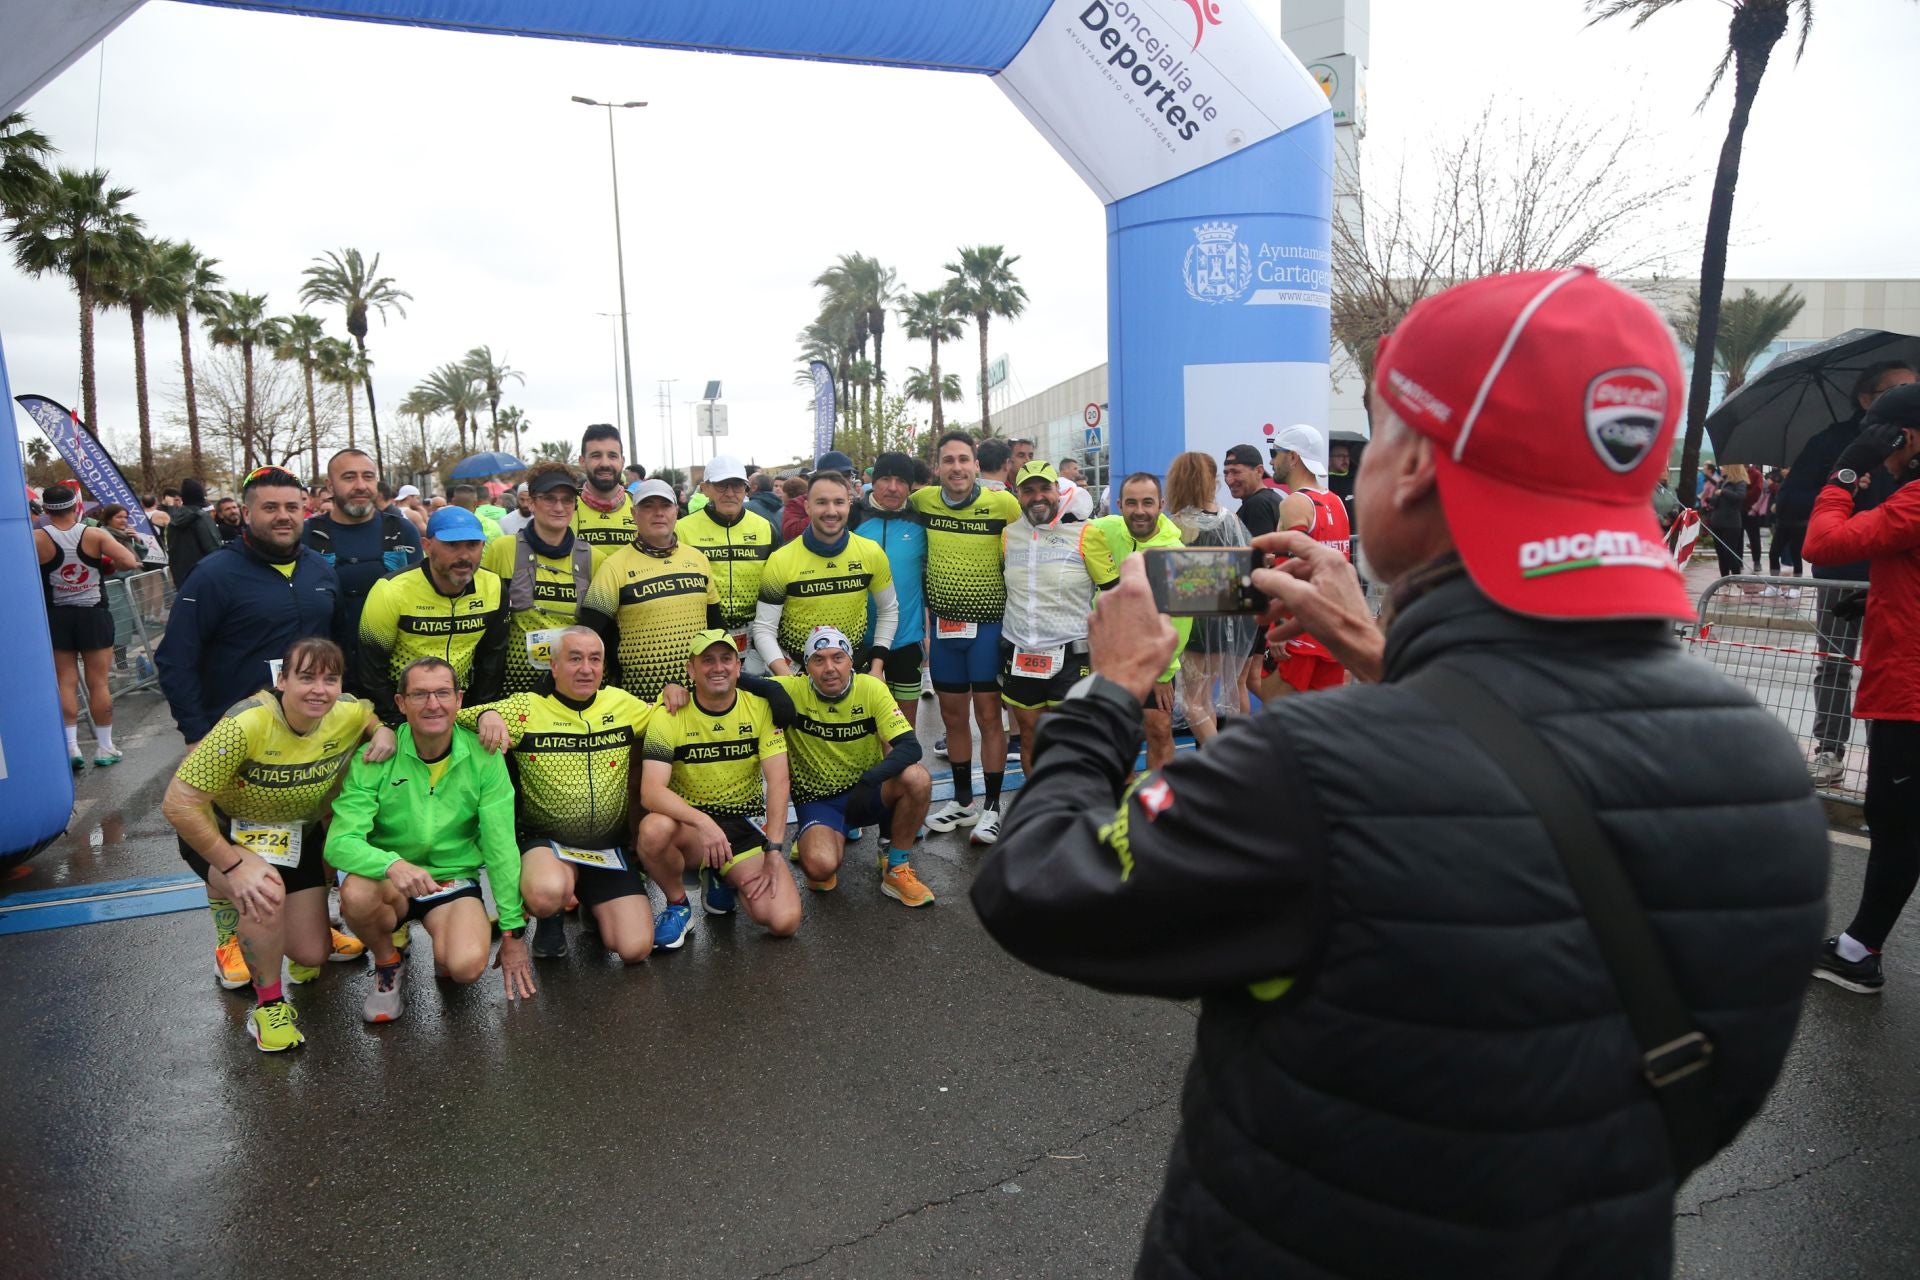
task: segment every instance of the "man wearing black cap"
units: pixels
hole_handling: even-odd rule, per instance
[[[875,459],[872,497],[867,518],[854,532],[881,547],[890,567],[897,605],[896,626],[882,672],[890,691],[910,725],[914,723],[922,684],[925,629],[924,580],[928,542],[922,516],[910,505],[915,460],[902,452],[884,452]]]
[[[509,618],[502,692],[506,694],[534,692],[551,673],[554,648],[561,631],[577,622],[578,606],[592,581],[595,559],[592,548],[571,530],[582,482],[569,464],[548,458],[534,465],[525,482],[534,514],[519,531],[489,540],[483,553],[480,567],[494,573],[505,585]]]
[[[168,540],[169,570],[176,589],[183,585],[192,570],[205,555],[219,549],[222,543],[213,519],[205,510],[206,495],[203,483],[197,477],[187,477],[180,484],[181,505],[172,511]]]
[[[1237,444],[1226,451],[1223,468],[1223,478],[1230,494],[1240,502],[1237,514],[1252,536],[1256,537],[1278,531],[1282,494],[1264,484],[1265,472],[1259,450],[1251,444]]]

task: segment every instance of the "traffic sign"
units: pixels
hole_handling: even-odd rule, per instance
[[[1091,429],[1099,427],[1102,419],[1102,407],[1097,403],[1088,403],[1083,412],[1083,418],[1086,426]]]
[[[1102,446],[1102,430],[1095,425],[1086,429],[1084,433],[1084,445],[1089,448],[1096,448]]]

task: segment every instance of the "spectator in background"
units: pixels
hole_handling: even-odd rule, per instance
[[[171,513],[169,509],[160,505],[154,495],[146,494],[141,497],[144,513],[164,548],[167,544]]]
[[[1719,571],[1722,576],[1738,574],[1742,566],[1741,554],[1744,515],[1748,491],[1747,469],[1742,464],[1729,464],[1723,470],[1722,479],[1711,487],[1711,491],[1703,490],[1706,510],[1703,521],[1714,541],[1719,561]]]
[[[746,502],[748,509],[766,519],[772,529],[777,544],[785,540],[781,531],[782,517],[782,495],[775,490],[773,477],[764,469],[754,469],[748,476],[748,495]]]
[[[417,533],[424,533],[427,518],[427,514],[423,507],[420,490],[411,483],[401,486],[393,498],[391,509],[407,518],[415,527]],[[385,482],[382,482],[382,493],[386,492]]]
[[[799,536],[810,524],[806,503],[808,484],[804,476],[794,475],[786,478],[782,483],[782,489],[785,499],[781,512],[779,527],[784,542]]]
[[[1762,531],[1771,512],[1773,489],[1758,466],[1749,466],[1749,493],[1743,516],[1743,527],[1750,549],[1754,575],[1762,574]]]
[[[1026,438],[1015,438],[1010,443],[1011,456],[1009,466],[1009,474],[1016,475],[1029,462],[1033,460],[1036,450],[1034,442]]]
[[[516,534],[531,521],[532,513],[531,497],[526,482],[522,481],[512,489],[516,509],[507,512],[499,518],[498,524],[503,533],[509,536]]]
[[[1005,440],[995,437],[988,437],[978,442],[976,452],[979,469],[978,479],[982,488],[993,490],[1008,491],[1012,462],[1012,450]]]
[[[232,543],[242,535],[244,528],[242,509],[237,499],[232,497],[222,497],[216,504],[214,511],[215,526],[223,546]]]
[[[1276,532],[1284,490],[1267,487],[1265,469],[1258,449],[1248,444],[1238,444],[1227,450],[1224,461],[1224,478],[1229,493],[1239,502],[1238,517],[1248,534],[1255,537]]]
[[[203,483],[197,477],[187,477],[180,485],[181,505],[172,511],[168,547],[171,576],[176,589],[182,585],[203,556],[219,549],[223,541],[212,516],[205,512],[206,495]]]
[[[109,667],[114,641],[114,622],[103,583],[107,573],[138,569],[140,557],[106,530],[80,522],[76,488],[53,484],[43,492],[42,502],[50,523],[33,534],[44,586],[47,617],[70,764],[77,770],[85,766],[77,739],[78,689],[81,672],[85,672],[90,715],[96,738],[94,764],[105,767],[123,758],[113,742]]]
[[[1789,475],[1788,468],[1776,468],[1768,473],[1769,507],[1767,522],[1770,535],[1768,545],[1769,573],[1776,577],[1781,576],[1786,549],[1782,544],[1778,510],[1779,496]],[[1799,546],[1791,549],[1791,566],[1795,576],[1800,575]],[[1779,594],[1781,589],[1776,586],[1770,586],[1765,594]]]
[[[1203,745],[1217,733],[1219,715],[1246,714],[1249,706],[1243,668],[1260,624],[1250,615],[1195,618],[1177,678],[1177,692],[1196,745]],[[1249,547],[1249,530],[1238,516],[1216,505],[1218,474],[1211,455],[1194,450],[1177,455],[1168,467],[1166,507],[1184,545],[1195,547]]]
[[[645,466],[635,463],[624,466],[622,474],[624,487],[629,496],[633,496],[638,487],[647,477]]]
[[[479,490],[476,486],[464,483],[453,486],[449,491],[449,503],[474,513],[480,521],[488,541],[502,535],[498,522],[498,515],[505,512],[488,504],[483,508]]]

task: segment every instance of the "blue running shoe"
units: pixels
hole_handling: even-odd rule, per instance
[[[845,834],[845,839],[848,844],[855,843],[862,839],[864,834],[864,828],[855,826],[848,829]]]
[[[692,924],[692,909],[686,901],[676,903],[667,903],[655,927],[655,947],[665,949],[679,949],[683,944]]]
[[[724,916],[732,914],[736,905],[736,895],[734,890],[709,867],[701,867],[700,880],[703,909],[707,914]]]

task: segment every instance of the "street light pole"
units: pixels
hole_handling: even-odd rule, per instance
[[[585,105],[608,109],[609,142],[616,238],[616,259],[618,278],[622,348],[627,408],[627,459],[630,464],[638,461],[635,406],[632,375],[630,337],[624,270],[624,258],[613,113],[616,108],[645,108],[648,104],[644,100],[621,103],[603,102],[574,94],[570,100]]]

